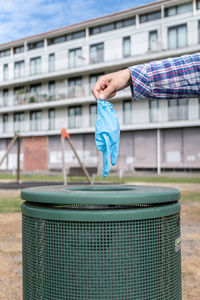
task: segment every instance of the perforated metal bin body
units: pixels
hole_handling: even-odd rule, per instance
[[[22,204],[23,226],[23,300],[112,300],[181,300],[181,262],[180,239],[180,216],[179,191],[175,189],[154,187],[134,186],[95,186],[67,187],[63,186],[31,188],[21,191],[22,199],[27,200]]]

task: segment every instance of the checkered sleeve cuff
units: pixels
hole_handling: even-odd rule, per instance
[[[133,99],[133,100],[137,100],[150,98],[152,97],[151,92],[149,80],[147,66],[149,65],[145,64],[140,64],[142,65],[133,66],[129,67],[129,69],[131,73],[132,83],[130,86]]]

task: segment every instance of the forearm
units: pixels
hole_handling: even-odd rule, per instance
[[[159,99],[181,98],[194,97],[200,97],[200,54],[197,53],[193,55],[187,55],[179,57],[166,59],[152,62],[131,67],[129,69],[131,73],[132,83],[131,88],[134,99],[158,98]]]

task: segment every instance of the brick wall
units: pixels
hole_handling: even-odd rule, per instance
[[[47,146],[47,141],[48,143],[47,137],[24,137],[24,171],[44,170],[48,170],[48,156],[47,151],[48,147]]]

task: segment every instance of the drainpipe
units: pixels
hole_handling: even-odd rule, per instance
[[[160,158],[160,129],[157,129],[157,174],[160,174],[161,173]]]

